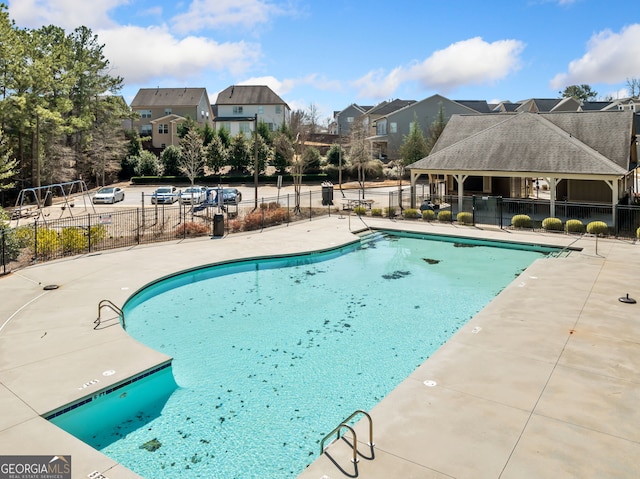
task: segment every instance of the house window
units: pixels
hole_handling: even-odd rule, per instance
[[[158,127],[158,133],[161,134],[168,134],[168,125],[166,124],[159,124]]]
[[[397,133],[397,122],[390,122],[390,133]]]
[[[220,128],[224,128],[227,132],[231,132],[231,123],[229,122],[221,122],[221,124]]]
[[[267,123],[267,124],[269,131],[273,132],[276,131],[276,124],[274,123]]]
[[[376,134],[379,135],[386,135],[387,133],[387,125],[386,121],[378,121],[377,123],[376,130]]]
[[[164,113],[164,115],[168,115],[172,114],[172,109],[170,108],[165,108]]]
[[[152,133],[152,125],[148,124],[144,125],[141,125],[141,127],[140,131],[142,135],[151,135]]]
[[[258,106],[257,111],[257,113],[261,115],[264,114],[264,106]]]
[[[347,117],[347,122],[349,123],[353,123],[354,121],[354,117]]]
[[[233,114],[237,114],[239,115],[243,114],[243,106],[233,106]]]
[[[243,122],[241,123],[240,124],[240,130],[241,132],[246,134],[251,132],[249,122]]]
[[[147,118],[145,119],[151,118],[151,110],[139,110],[140,117],[143,119]]]
[[[275,110],[276,114],[280,114],[282,113],[282,109],[281,105],[275,105]]]

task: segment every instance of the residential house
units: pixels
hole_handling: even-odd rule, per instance
[[[437,120],[441,109],[446,121],[454,114],[478,113],[477,110],[437,94],[420,101],[414,102],[378,118],[375,122],[375,134],[367,138],[370,142],[373,155],[379,158],[386,158],[391,161],[399,158],[399,151],[405,136],[409,135],[412,124],[416,120],[426,136],[429,128]],[[488,105],[484,101],[484,105],[488,111]]]
[[[334,121],[330,128],[330,132],[339,136],[340,137],[348,137],[351,132],[351,127],[355,120],[374,107],[371,106],[363,106],[353,103],[339,112],[334,112]]]
[[[443,186],[445,195],[457,192],[461,208],[463,195],[502,196],[510,199],[530,196],[532,180],[543,178],[550,187],[550,214],[554,217],[556,201],[572,201],[616,204],[634,190],[633,172],[638,165],[638,155],[635,130],[636,115],[631,111],[614,111],[535,113],[528,112],[482,115],[453,115],[429,156],[409,165],[412,186],[422,174],[429,177],[430,191],[442,190],[435,185]]]
[[[202,128],[206,125],[213,126],[213,115],[208,95],[205,88],[163,88],[140,89],[131,103],[132,110],[138,113],[139,117],[133,121],[133,128],[138,131],[141,136],[152,136],[152,147],[156,149],[162,149],[169,145],[178,145],[179,139],[177,132],[177,126],[188,118],[194,121]]]
[[[290,119],[290,109],[286,102],[267,86],[259,85],[232,85],[219,93],[213,108],[215,114],[214,123],[216,129],[225,128],[233,137],[242,131],[248,135],[253,129],[255,120],[266,123],[270,131],[275,131],[283,124],[288,124]]]

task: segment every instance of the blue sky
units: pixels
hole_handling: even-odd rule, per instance
[[[323,124],[334,112],[352,104],[369,105],[395,98],[420,100],[437,93],[455,100],[517,101],[529,98],[557,98],[566,85],[589,84],[599,97],[625,97],[627,79],[640,77],[640,16],[631,13],[629,0],[504,0],[490,1],[396,0],[392,1],[318,0],[6,0],[10,16],[20,28],[35,28],[53,23],[70,31],[83,24],[96,33],[112,68],[111,73],[125,78],[122,93],[129,103],[140,88],[165,87],[205,87],[213,104],[219,91],[233,84],[267,84],[294,109],[307,109],[312,103],[319,110]]]

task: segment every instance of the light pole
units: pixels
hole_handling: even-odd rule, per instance
[[[254,185],[255,195],[254,210],[257,210],[258,206],[258,132],[257,128],[258,124],[258,114],[256,113],[254,117],[254,178]]]

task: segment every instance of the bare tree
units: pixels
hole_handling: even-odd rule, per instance
[[[179,164],[179,168],[189,179],[192,187],[194,185],[196,177],[203,172],[205,156],[204,153],[203,141],[199,134],[195,129],[191,129],[184,137],[181,141],[180,147],[181,151],[181,155]]]
[[[640,95],[640,79],[638,78],[627,78],[626,83],[626,85],[629,91],[629,95],[633,98],[638,98]]]
[[[351,127],[350,140],[349,159],[350,165],[352,170],[356,171],[359,185],[361,189],[362,199],[364,199],[365,193],[365,180],[366,172],[375,169],[371,155],[369,143],[366,139],[367,135],[367,130],[361,118],[357,118],[353,123]]]

